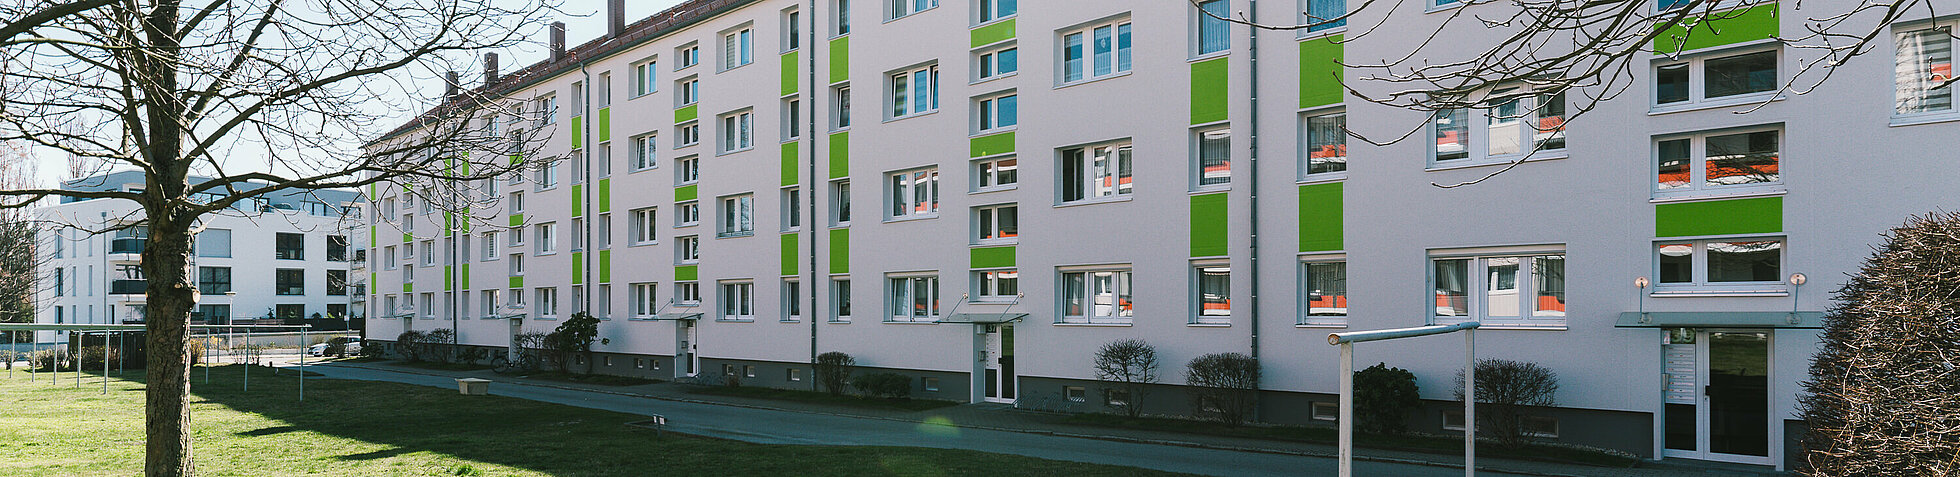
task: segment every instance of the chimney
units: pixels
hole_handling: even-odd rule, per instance
[[[452,70],[445,73],[444,79],[446,84],[445,97],[452,97],[456,96],[460,88],[458,72]]]
[[[608,34],[610,38],[617,38],[623,33],[625,25],[625,17],[624,6],[625,0],[609,0],[608,5],[608,13],[609,29]]]
[[[550,28],[550,58],[553,63],[561,60],[565,57],[566,49],[566,25],[562,22],[553,22]]]
[[[498,55],[494,52],[487,52],[484,56],[484,85],[494,84],[498,79],[499,73]]]

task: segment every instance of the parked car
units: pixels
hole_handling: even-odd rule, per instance
[[[361,337],[348,337],[342,339],[346,342],[342,355],[350,356],[359,354],[362,348]],[[307,353],[312,356],[325,356],[329,345],[328,343],[320,343],[308,347]]]

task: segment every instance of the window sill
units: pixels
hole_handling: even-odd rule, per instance
[[[1910,116],[1902,116],[1894,115],[1889,123],[1889,127],[1899,127],[1942,123],[1947,122],[1960,121],[1960,113],[1952,112],[1945,113],[1923,113]]]
[[[652,171],[658,169],[658,165],[657,165],[647,167],[634,169],[628,171],[627,174],[634,174],[642,172]]]
[[[1296,180],[1296,185],[1307,185],[1340,182],[1347,180],[1347,171],[1335,172],[1312,174],[1306,176],[1300,179]]]
[[[1347,31],[1347,25],[1342,25],[1323,29],[1310,31],[1303,29],[1301,34],[1298,35],[1297,40],[1303,41],[1333,36],[1343,34]]]
[[[540,256],[538,257],[556,255],[558,252],[552,251],[550,252],[538,252],[533,255],[536,256]]]
[[[660,243],[657,241],[652,241],[648,242],[636,242],[628,244],[628,247],[640,247],[655,246]]]
[[[969,139],[972,139],[1000,134],[1018,131],[1018,124],[1015,125],[1001,126],[990,129],[983,129],[969,135]]]
[[[1192,323],[1187,323],[1187,328],[1229,328],[1233,326],[1230,322],[1196,322]]]
[[[1090,78],[1068,82],[1064,82],[1059,84],[1054,87],[1056,90],[1120,78],[1132,75],[1133,71],[1123,71],[1100,77]]]
[[[1673,194],[1660,196],[1650,199],[1650,203],[1659,204],[1668,203],[1691,202],[1709,200],[1722,200],[1787,195],[1787,189],[1780,187],[1764,190],[1760,189],[1754,190],[1707,193],[1699,194]]]
[[[690,143],[680,144],[676,145],[674,149],[677,151],[697,146],[700,143],[696,142],[697,143]]]
[[[993,76],[989,77],[980,78],[969,83],[970,86],[974,85],[978,85],[1004,79],[1018,76],[1018,70],[1013,72],[997,74]],[[995,43],[996,45],[1014,40],[1006,40],[1006,41]],[[986,48],[984,45],[983,47],[975,48],[975,50]]]
[[[938,213],[932,213],[930,214],[926,214],[910,215],[902,217],[889,217],[883,220],[884,223],[895,223],[935,219],[939,218]]]
[[[1018,185],[1013,185],[1011,186],[994,186],[983,188],[978,188],[970,191],[969,194],[981,194],[999,192],[1018,190]]]
[[[887,324],[900,325],[935,325],[940,323],[937,320],[927,321],[904,321],[886,320],[881,323]]]
[[[694,222],[692,223],[684,223],[675,225],[674,228],[690,228],[700,226],[699,222]]]
[[[851,222],[842,222],[830,225],[828,228],[833,230],[842,229],[847,229],[851,226]]]
[[[1228,48],[1223,50],[1212,52],[1193,55],[1187,59],[1187,63],[1195,63],[1223,57],[1228,57],[1232,50]]]
[[[851,317],[840,317],[825,321],[829,324],[847,325],[852,323]]]
[[[987,240],[982,240],[969,244],[969,248],[981,248],[1005,246],[1013,246],[1018,245],[1018,239],[989,239]]]
[[[1480,161],[1475,161],[1467,159],[1451,160],[1446,164],[1440,164],[1432,160],[1430,165],[1424,172],[1435,172],[1493,166],[1506,166],[1516,161],[1515,157],[1496,159],[1496,160],[1487,159]],[[1563,150],[1545,152],[1545,156],[1539,156],[1535,154],[1531,157],[1526,158],[1523,162],[1530,163],[1568,159],[1568,154]]]
[[[1228,192],[1232,189],[1229,183],[1227,184],[1217,184],[1197,187],[1187,191],[1187,195],[1205,195],[1224,192]]]
[[[634,317],[630,317],[625,321],[634,322],[649,322],[658,321],[657,317],[649,316],[638,316]]]
[[[750,237],[754,235],[754,231],[747,231],[743,232],[718,232],[715,237],[719,239]]]
[[[1133,327],[1134,323],[1070,323],[1064,322],[1062,323],[1053,323],[1053,326],[1060,327]]]
[[[1443,5],[1435,5],[1432,3],[1425,5],[1424,12],[1426,14],[1431,14],[1454,9],[1461,8],[1467,4],[1466,0]]]
[[[724,156],[736,154],[753,150],[753,146],[748,146],[739,148],[717,152],[717,156]]]
[[[1789,292],[1784,289],[1738,290],[1708,290],[1704,291],[1682,290],[1657,290],[1647,296],[1654,298],[1680,298],[1703,297],[1782,297],[1789,296]]]
[[[728,73],[753,64],[752,60],[749,62],[731,66],[718,70],[716,74]]]
[[[1533,331],[1569,331],[1568,325],[1564,323],[1522,323],[1512,322],[1496,323],[1483,321],[1477,330],[1510,330]],[[1478,320],[1448,320],[1432,319],[1432,324],[1439,325],[1446,325]]]
[[[535,319],[541,321],[556,321],[559,319],[555,316],[540,316]]]
[[[751,318],[718,318],[714,321],[725,323],[751,323],[755,322],[755,318],[749,317]]]
[[[969,27],[970,30],[992,25],[993,24],[1016,18],[1018,15],[1018,11],[1012,14],[1006,15],[989,20],[974,24]]]
[[[694,266],[699,264],[699,260],[693,260],[691,261],[677,261],[675,264],[678,266]]]
[[[1059,208],[1087,206],[1114,203],[1128,202],[1133,200],[1130,194],[1102,198],[1088,199],[1084,199],[1056,204],[1052,207]]]
[[[1752,93],[1683,104],[1657,105],[1650,106],[1649,116],[1656,116],[1677,113],[1777,102],[1784,101],[1785,97],[1775,95],[1775,91],[1770,92]]]
[[[1297,329],[1345,329],[1350,326],[1346,324],[1316,323],[1297,323],[1293,326]]]
[[[939,108],[927,111],[914,113],[902,116],[889,117],[883,120],[883,123],[887,123],[887,124],[899,121],[933,115],[939,113]]]

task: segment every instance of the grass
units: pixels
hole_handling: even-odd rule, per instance
[[[430,361],[399,361],[392,363],[399,366],[423,369],[447,371],[475,371],[491,369],[491,366],[471,363],[446,363]],[[364,361],[352,361],[355,362],[366,362]]]
[[[1153,417],[1132,418],[1121,415],[1091,413],[1071,415],[1061,419],[1062,423],[1114,428],[1150,430],[1209,435],[1303,442],[1332,445],[1337,444],[1338,434],[1334,428],[1295,426],[1247,426],[1233,427],[1214,421]],[[1554,445],[1528,445],[1522,448],[1506,448],[1480,441],[1477,450],[1479,456],[1558,462],[1609,467],[1630,467],[1638,463],[1638,458],[1598,450]],[[1360,447],[1460,455],[1463,450],[1463,439],[1459,436],[1357,434],[1354,442]]]
[[[334,380],[309,381],[305,404],[297,402],[292,372],[279,376],[255,368],[249,393],[238,388],[244,366],[228,365],[213,369],[211,384],[203,384],[201,369],[193,381],[192,428],[198,473],[210,476],[298,475],[350,475],[373,476],[440,475],[953,475],[999,474],[1004,468],[1020,474],[1109,476],[1164,475],[1140,469],[1075,463],[969,451],[889,447],[761,445],[672,434],[657,438],[652,431],[625,426],[640,416],[493,396],[460,396],[452,390],[392,383]],[[18,372],[10,379],[0,373],[0,476],[116,476],[140,474],[143,454],[142,382],[112,379],[106,396],[98,382],[76,387],[65,379],[56,386]],[[141,373],[126,373],[120,378],[141,380]]]
[[[833,395],[821,392],[754,387],[718,386],[696,386],[689,389],[690,393],[698,394],[805,402],[865,408],[894,409],[913,411],[921,411],[957,405],[961,402],[924,399],[892,399],[872,398],[848,395]]]

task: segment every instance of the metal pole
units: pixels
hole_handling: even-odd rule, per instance
[[[253,351],[250,344],[251,328],[246,328],[244,343],[246,356],[244,372],[242,380],[242,391],[249,391],[249,374],[253,364],[252,361]]]
[[[104,344],[103,348],[104,352],[103,373],[101,378],[102,384],[102,394],[106,395],[107,389],[107,384],[110,366],[107,358],[109,331],[106,329],[103,336]]]
[[[70,354],[75,370],[75,377],[73,386],[79,388],[81,381],[84,367],[81,362],[81,350],[82,346],[77,342],[78,334],[75,330],[69,333],[69,344],[68,348],[72,350]]]
[[[300,332],[301,336],[300,360],[298,388],[299,388],[299,401],[303,403],[304,397],[304,384],[306,360],[309,348],[307,337],[307,328],[302,328]]]
[[[1476,375],[1475,371],[1476,363],[1475,353],[1474,328],[1465,330],[1466,347],[1465,364],[1464,420],[1465,472],[1466,477],[1475,477],[1475,442],[1476,428],[1475,397]]]
[[[1338,425],[1338,472],[1340,477],[1352,477],[1353,417],[1354,404],[1353,387],[1353,343],[1340,343],[1340,356],[1339,385],[1340,385]]]
[[[117,375],[120,376],[126,369],[126,331],[117,331],[118,355]]]

